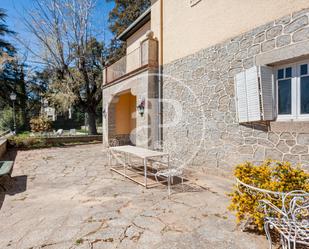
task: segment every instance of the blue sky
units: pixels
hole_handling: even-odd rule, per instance
[[[7,10],[7,17],[6,22],[10,29],[18,33],[19,37],[25,42],[30,44],[34,37],[26,31],[21,18],[27,15],[27,11],[31,10],[35,1],[31,0],[0,0],[0,8]],[[93,26],[97,27],[100,31],[102,30],[101,34],[97,35],[99,40],[104,40],[107,45],[112,37],[112,35],[108,29],[108,15],[109,11],[114,7],[114,1],[106,2],[106,0],[97,0],[97,4],[94,13]],[[23,48],[17,42],[13,41],[11,42],[18,48],[20,52],[23,52]]]

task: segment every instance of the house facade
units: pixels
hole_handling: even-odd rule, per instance
[[[111,76],[106,75],[103,87],[104,128],[106,145],[110,139],[117,136],[125,143],[129,143],[129,132],[134,131],[130,141],[138,146],[153,148],[158,143],[163,145],[163,149],[189,167],[199,167],[213,173],[229,174],[235,164],[248,160],[258,162],[268,159],[284,160],[302,164],[306,168],[309,162],[309,2],[300,0],[255,1],[251,0],[216,1],[200,0],[154,0],[150,9],[146,14],[149,19],[142,21],[142,17],[130,26],[120,38],[125,39],[128,46],[126,64],[130,63],[129,55],[135,49],[144,47],[143,40],[148,42],[148,62],[146,67],[140,66],[138,70],[127,70],[126,74],[111,82],[106,79]],[[140,115],[140,104],[144,102],[144,114]],[[139,58],[143,57],[145,53],[139,52]],[[132,94],[125,100],[124,94]],[[154,56],[150,61],[149,53]],[[119,127],[126,122],[125,128]],[[149,42],[153,43],[153,47],[149,46]],[[112,65],[105,70],[111,70]]]
[[[72,108],[69,108],[67,112],[59,111],[57,111],[54,105],[50,105],[49,101],[46,99],[42,99],[41,104],[41,115],[46,116],[49,120],[54,121],[58,120],[59,118],[62,119],[72,119]]]

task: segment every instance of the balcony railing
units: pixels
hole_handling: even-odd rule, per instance
[[[157,41],[153,39],[148,39],[141,42],[139,47],[134,50],[130,52],[119,60],[106,68],[104,74],[104,84],[108,84],[126,76],[142,68],[147,67],[155,67],[158,65],[157,46]]]

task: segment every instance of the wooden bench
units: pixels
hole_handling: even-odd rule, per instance
[[[5,177],[3,176],[7,176],[11,177],[11,175],[13,167],[13,161],[0,161],[0,178]],[[0,184],[0,186],[5,192],[6,190],[4,186]]]

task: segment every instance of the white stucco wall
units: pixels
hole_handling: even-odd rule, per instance
[[[163,1],[163,57],[164,64],[193,53],[199,50],[216,44],[247,31],[288,14],[309,7],[309,0],[214,0],[202,0],[192,7],[190,5],[190,0],[152,0],[151,28],[154,32],[156,37],[160,38],[160,1]]]

